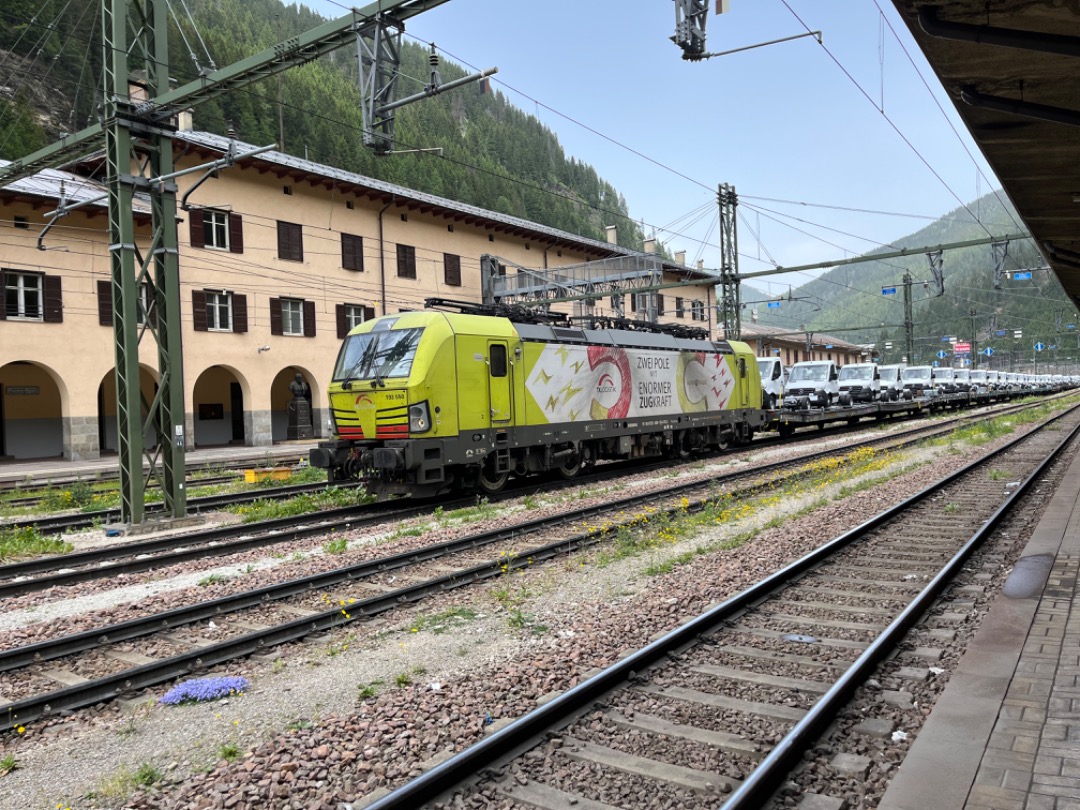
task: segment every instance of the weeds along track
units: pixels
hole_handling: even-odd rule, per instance
[[[867,741],[898,737],[892,711],[914,710],[915,693],[946,666],[944,648],[957,642],[957,629],[984,595],[1002,559],[993,534],[1050,471],[1054,459],[1080,435],[1080,408],[1075,407],[837,538],[596,674],[368,806],[369,810],[424,807],[583,807],[592,810],[662,806],[732,810],[793,805],[794,799],[821,796],[818,806],[851,806],[871,769]],[[879,667],[894,655],[885,674]]]
[[[633,528],[648,521],[652,532],[660,532],[672,516],[712,511],[720,514],[749,498],[776,490],[789,481],[858,464],[874,456],[870,443],[894,447],[919,440],[915,436],[880,438],[837,459],[834,450],[710,480],[672,485],[645,496],[640,494],[569,512],[557,520],[547,518],[515,524],[405,551],[394,556],[371,558],[352,565],[107,625],[90,615],[81,622],[90,629],[65,633],[66,623],[53,622],[39,628],[51,636],[0,652],[0,691],[9,702],[0,709],[24,724],[110,699],[327,630],[364,621],[392,609],[585,548],[629,541]],[[516,553],[494,552],[500,543],[512,544]]]

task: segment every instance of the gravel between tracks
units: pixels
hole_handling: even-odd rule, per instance
[[[10,810],[68,807],[197,808],[239,807],[342,808],[384,786],[418,773],[423,762],[477,740],[491,723],[523,715],[543,694],[573,686],[593,669],[613,662],[621,652],[673,627],[849,527],[923,487],[927,480],[964,465],[969,455],[938,447],[904,454],[911,471],[758,534],[739,548],[698,556],[664,575],[648,576],[643,571],[707,542],[734,535],[838,494],[847,481],[754,514],[750,520],[728,523],[702,535],[600,566],[596,554],[581,554],[502,581],[440,597],[367,630],[357,626],[323,641],[279,649],[280,663],[244,661],[227,669],[253,679],[248,694],[211,704],[166,708],[149,699],[131,708],[113,704],[31,728],[22,737],[6,736],[0,755],[12,753],[20,767],[0,779],[1,804]],[[164,777],[150,789],[131,793],[140,764],[150,763]],[[224,746],[237,746],[241,757],[231,764],[220,759]],[[50,626],[42,599],[37,611],[19,611]],[[357,688],[381,680],[375,697],[363,698]],[[116,603],[103,591],[100,610],[111,610]],[[434,615],[443,615],[441,629],[431,626]]]

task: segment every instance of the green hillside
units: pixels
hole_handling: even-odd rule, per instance
[[[241,140],[256,144],[278,143],[283,151],[333,166],[601,240],[606,225],[617,225],[620,244],[641,248],[641,227],[628,217],[625,199],[589,165],[566,156],[556,136],[538,120],[513,106],[501,93],[483,93],[478,83],[399,109],[396,118],[396,149],[442,147],[442,157],[412,154],[377,158],[363,143],[355,48],[347,48],[254,86],[199,106],[195,111],[195,128],[225,134],[231,125]],[[102,62],[98,0],[7,0],[0,8],[0,62],[12,68],[7,96],[0,94],[0,158],[15,158],[55,140],[61,130],[73,132],[96,120]],[[187,41],[172,30],[170,71],[179,84],[197,77],[197,68],[187,48],[201,54],[200,35],[218,69],[326,21],[305,6],[284,5],[278,0],[187,0],[198,30],[181,17]],[[411,95],[429,83],[428,50],[405,37],[398,96]],[[444,58],[439,67],[443,83],[468,72]]]
[[[792,297],[806,300],[785,301],[778,310],[757,304],[757,323],[766,327],[802,329],[833,335],[855,343],[892,343],[893,351],[884,353],[887,361],[900,361],[904,342],[902,280],[908,270],[915,281],[912,290],[916,362],[928,362],[935,357],[945,335],[970,340],[974,330],[980,348],[997,346],[1002,357],[1012,348],[1013,330],[1023,330],[1017,349],[1033,346],[1036,341],[1059,346],[1058,356],[1080,359],[1076,309],[1052,274],[1030,240],[1009,243],[1005,272],[1033,269],[1032,280],[1003,279],[1000,290],[994,287],[994,259],[990,244],[945,252],[943,259],[944,295],[938,295],[926,254],[837,267],[818,278],[793,289]],[[1014,209],[1003,207],[1004,196],[990,194],[961,208],[875,252],[883,252],[984,238],[1025,231]],[[759,300],[768,297],[747,289],[743,299]],[[896,287],[896,295],[882,295],[883,287]],[[993,334],[998,331],[1008,331],[1007,339]],[[978,212],[981,225],[968,211]]]

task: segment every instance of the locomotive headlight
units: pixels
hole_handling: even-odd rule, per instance
[[[409,430],[413,433],[419,433],[429,431],[431,424],[427,400],[419,403],[411,405],[409,409]]]

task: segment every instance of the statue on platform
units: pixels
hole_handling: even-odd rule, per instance
[[[302,398],[306,400],[310,403],[310,388],[304,379],[301,373],[297,373],[293,382],[289,383],[289,389],[292,394],[294,399]]]
[[[293,397],[287,406],[288,416],[287,439],[308,439],[315,438],[312,423],[311,395],[310,387],[306,382],[301,373],[297,373],[294,380],[289,384],[289,389]]]

